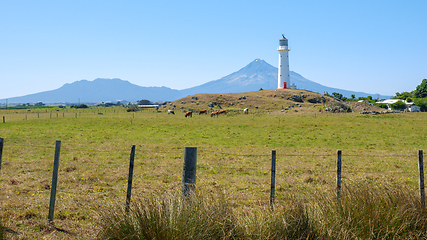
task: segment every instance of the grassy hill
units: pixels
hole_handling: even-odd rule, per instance
[[[219,105],[223,109],[227,109],[233,112],[240,112],[247,107],[250,113],[264,111],[277,114],[281,112],[286,113],[297,113],[301,114],[306,113],[323,112],[327,106],[344,105],[355,112],[366,111],[375,111],[380,112],[385,109],[374,107],[367,103],[350,102],[346,103],[339,102],[330,97],[310,91],[294,89],[270,89],[251,92],[241,93],[213,94],[201,94],[191,95],[172,102],[166,109],[175,109],[185,111],[190,109],[196,112],[206,109],[212,111],[220,110]],[[213,107],[208,107],[211,103]]]
[[[245,107],[250,110],[274,112],[280,111],[288,108],[295,112],[295,110],[303,112],[315,112],[322,109],[330,103],[337,102],[331,98],[320,94],[304,90],[286,89],[271,89],[267,90],[262,90],[253,92],[241,93],[213,94],[199,94],[188,96],[172,102],[179,110],[181,107],[185,110],[189,108],[197,111],[199,110],[208,109],[219,110],[218,103],[223,109],[238,110],[242,111]],[[213,107],[209,107],[209,103],[213,103]],[[301,101],[296,101],[296,99],[301,99]],[[168,108],[172,108],[170,104]]]

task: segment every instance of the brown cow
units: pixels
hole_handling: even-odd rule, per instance
[[[216,111],[211,113],[211,117],[216,116],[214,115],[218,115],[218,112]]]
[[[203,114],[207,114],[207,110],[201,110],[199,113],[199,115]]]
[[[187,116],[192,117],[192,111],[188,111],[185,113],[185,117],[189,117]]]

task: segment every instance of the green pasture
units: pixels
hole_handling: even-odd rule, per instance
[[[208,115],[195,115],[191,118],[185,118],[183,113],[176,111],[176,115],[168,115],[166,111],[157,112],[150,110],[126,113],[125,108],[115,108],[6,110],[0,110],[0,137],[5,139],[0,174],[0,199],[3,224],[14,231],[35,238],[46,235],[61,236],[65,232],[49,230],[44,224],[47,220],[55,141],[61,140],[60,167],[54,222],[57,228],[64,230],[76,238],[90,238],[96,231],[97,212],[113,203],[125,203],[129,157],[131,145],[136,145],[133,191],[133,197],[179,191],[182,174],[184,147],[198,147],[197,191],[209,194],[223,193],[236,209],[269,204],[271,151],[277,150],[276,183],[276,202],[285,201],[290,194],[302,199],[313,198],[312,191],[333,192],[335,187],[336,165],[336,150],[343,150],[343,186],[361,183],[374,185],[401,184],[416,192],[418,183],[417,150],[427,150],[427,113],[401,113],[374,115],[364,115],[356,113],[336,114],[322,112],[301,114],[294,112],[253,112],[247,115],[235,112],[212,118]]]

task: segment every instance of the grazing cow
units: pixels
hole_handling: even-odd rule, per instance
[[[185,117],[189,117],[187,116],[192,117],[192,113],[194,113],[192,111],[188,111],[185,113]]]
[[[211,117],[216,116],[214,115],[218,115],[218,112],[216,111],[211,113]]]
[[[168,110],[168,114],[175,114],[173,110]]]
[[[217,113],[220,114],[226,114],[226,110],[221,110]]]
[[[199,113],[199,115],[203,114],[207,114],[207,110],[201,110]]]
[[[244,114],[248,114],[248,108],[245,108],[243,111]]]

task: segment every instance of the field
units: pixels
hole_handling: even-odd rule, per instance
[[[251,108],[249,115],[231,111],[226,115],[215,117],[194,114],[192,118],[184,118],[184,114],[178,111],[173,115],[168,115],[166,109],[126,112],[124,108],[60,109],[0,110],[0,117],[5,116],[6,123],[0,122],[0,137],[5,139],[0,174],[0,202],[2,222],[8,230],[8,237],[16,239],[69,239],[92,239],[98,232],[99,212],[105,211],[112,205],[125,204],[129,158],[131,145],[136,145],[136,151],[132,199],[178,192],[180,188],[182,174],[184,147],[197,147],[197,192],[205,194],[223,194],[234,208],[240,210],[269,205],[270,183],[271,151],[277,150],[276,193],[276,204],[285,203],[290,196],[309,201],[315,197],[313,193],[334,194],[335,185],[337,149],[343,151],[343,185],[348,186],[360,184],[375,186],[395,184],[403,186],[416,194],[418,190],[417,149],[427,150],[427,113],[401,113],[374,115],[364,115],[357,113],[344,113],[334,114],[321,111],[319,106],[301,107],[300,111],[283,112],[273,108],[280,103],[267,103],[271,106],[268,110]],[[61,141],[60,164],[54,222],[54,227],[48,225],[47,220],[55,143],[56,139]],[[240,109],[235,106],[226,106],[230,109]]]

